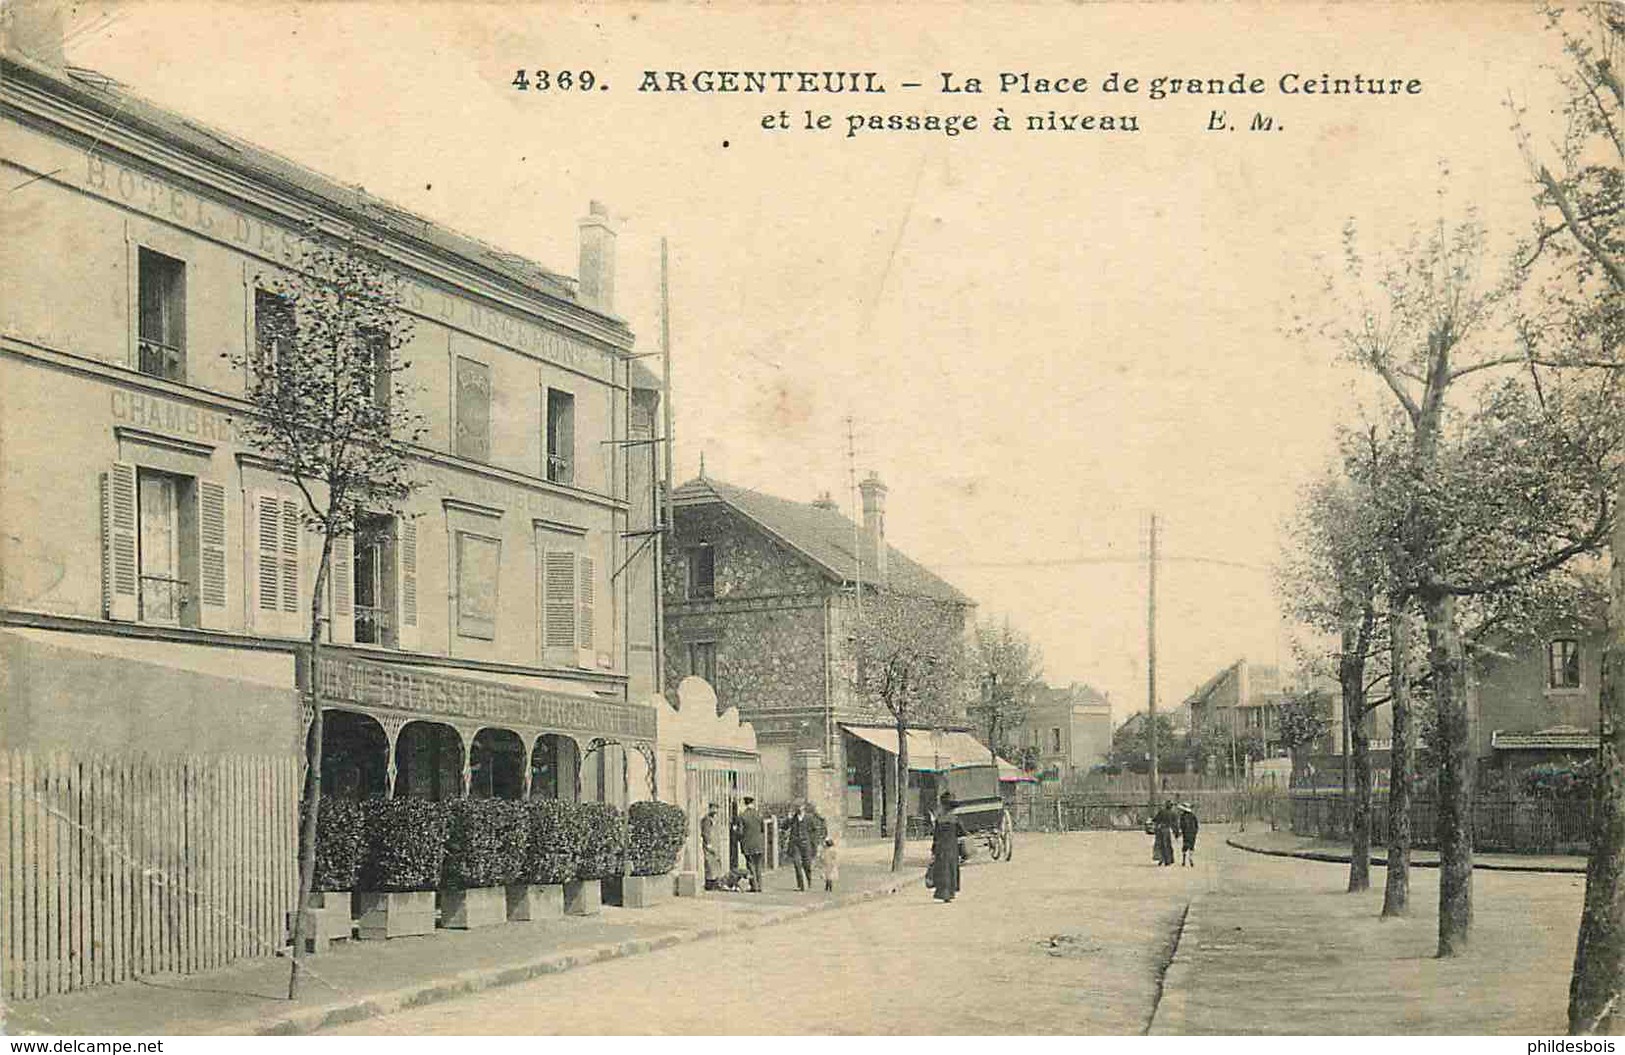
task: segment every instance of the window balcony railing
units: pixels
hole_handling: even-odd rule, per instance
[[[143,575],[139,577],[140,589],[140,616],[143,621],[179,624],[182,620],[192,602],[192,584],[187,581],[168,577]]]
[[[139,341],[139,360],[138,367],[141,373],[174,381],[184,381],[184,354],[181,348],[150,339],[144,338]]]
[[[354,638],[357,643],[388,645],[393,631],[393,616],[384,607],[355,605],[355,629]]]
[[[573,475],[570,459],[550,452],[546,460],[546,477],[551,482],[569,484],[573,482]]]

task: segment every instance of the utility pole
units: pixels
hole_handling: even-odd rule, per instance
[[[672,514],[673,466],[673,406],[671,386],[672,381],[667,239],[663,236],[660,243],[660,278],[663,438],[664,459],[662,492],[654,513],[659,529],[655,536],[656,546],[654,576],[656,619],[656,634],[655,649],[658,691],[665,692],[665,657],[666,653],[663,585],[667,540],[674,527]]]
[[[1156,585],[1157,563],[1157,517],[1153,512],[1150,520],[1148,578],[1147,653],[1148,663],[1148,739],[1150,759],[1149,776],[1150,806],[1155,809],[1160,789],[1157,732],[1156,649]]]
[[[854,420],[850,415],[845,418],[847,429],[847,453],[849,473],[849,483],[853,528],[856,599],[856,614],[861,618],[862,604],[861,508],[856,478],[855,461]]]

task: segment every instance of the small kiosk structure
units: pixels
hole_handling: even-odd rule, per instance
[[[742,807],[744,797],[753,796],[761,806],[763,775],[754,727],[749,722],[741,722],[736,708],[719,709],[716,692],[706,680],[693,675],[683,678],[677,688],[675,703],[657,696],[657,749],[663,769],[659,797],[683,807],[689,819],[689,832],[679,867],[679,892],[686,893],[702,886],[703,868],[699,823],[710,803],[717,803],[724,833],[731,831],[732,821]],[[737,855],[729,840],[725,866],[738,867]]]

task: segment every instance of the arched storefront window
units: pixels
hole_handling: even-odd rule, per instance
[[[473,740],[471,748],[471,798],[520,799],[523,794],[524,749],[522,739],[510,730],[488,728],[480,730]]]
[[[424,721],[413,721],[403,726],[397,739],[396,754],[397,765],[396,796],[420,798],[438,801],[458,798],[461,794],[462,760],[462,741],[456,730],[450,726]]]
[[[538,738],[532,756],[532,777],[531,794],[533,798],[547,798],[575,801],[577,796],[577,774],[580,766],[579,749],[573,738],[558,734],[546,734]]]
[[[382,796],[387,793],[388,739],[381,725],[371,716],[345,710],[323,709],[322,794],[352,799]]]

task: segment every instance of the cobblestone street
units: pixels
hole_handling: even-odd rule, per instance
[[[1258,856],[1225,846],[1219,829],[1207,833],[1196,869],[1157,869],[1150,863],[1150,840],[1134,832],[1020,836],[1014,862],[967,865],[962,894],[952,905],[937,904],[921,884],[888,898],[768,928],[661,950],[350,1026],[350,1034],[1106,1034],[1167,1033],[1534,1033],[1561,1030],[1582,878],[1570,875],[1482,873],[1475,875],[1477,922],[1473,950],[1457,961],[1432,960],[1436,872],[1420,868],[1413,876],[1416,913],[1406,921],[1378,921],[1383,872],[1373,870],[1374,890],[1358,898],[1345,895],[1346,865]],[[1191,909],[1172,967],[1167,964],[1188,905]],[[923,871],[922,845],[913,844],[909,869]],[[1158,988],[1167,967],[1166,990],[1158,1008]]]

